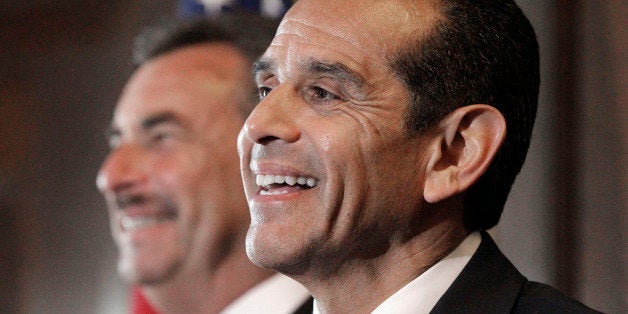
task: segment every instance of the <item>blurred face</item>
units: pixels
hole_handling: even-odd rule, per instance
[[[409,97],[403,83],[390,71],[386,63],[387,58],[410,32],[421,34],[422,28],[413,20],[423,22],[432,17],[429,8],[420,8],[420,16],[407,14],[409,3],[388,1],[366,4],[362,1],[328,1],[300,0],[284,19],[273,42],[255,68],[255,77],[259,88],[261,101],[246,122],[238,140],[244,185],[250,208],[252,221],[247,237],[247,251],[251,259],[258,264],[290,273],[306,272],[318,263],[328,271],[350,259],[377,255],[395,242],[403,239],[407,227],[420,212],[423,170],[427,162],[424,152],[426,145],[421,137],[409,135],[404,128],[404,119],[409,102]]]
[[[240,245],[249,222],[237,163],[236,138],[243,121],[237,107],[248,97],[250,74],[246,60],[235,49],[219,44],[201,44],[177,50],[154,59],[137,70],[126,86],[116,108],[111,127],[110,145],[111,149],[98,174],[97,184],[108,204],[112,234],[119,249],[119,272],[128,282],[143,284],[157,284],[184,274],[202,275],[228,253],[233,245]]]

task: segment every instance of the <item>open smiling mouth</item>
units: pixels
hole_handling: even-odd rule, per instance
[[[122,231],[131,231],[149,228],[166,223],[175,221],[178,217],[178,212],[175,206],[169,203],[160,204],[154,203],[151,205],[146,199],[140,198],[134,198],[136,199],[131,199],[125,203],[120,204],[125,206],[117,214],[119,221],[120,227]],[[143,205],[145,207],[152,207],[155,209],[142,209]]]
[[[316,179],[308,177],[298,176],[300,177],[292,176],[276,175],[270,174],[264,175],[258,174],[256,177],[256,184],[261,188],[259,194],[262,195],[280,195],[309,189],[315,187],[317,183]]]

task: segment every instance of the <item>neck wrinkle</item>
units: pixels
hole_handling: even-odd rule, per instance
[[[326,277],[320,277],[304,275],[303,278],[293,278],[307,287],[316,300],[321,313],[369,313],[389,297],[408,283],[422,274],[455,249],[465,238],[469,233],[463,226],[460,219],[450,218],[446,219],[403,242],[394,244],[383,255],[367,260],[356,259],[345,261],[338,271]]]

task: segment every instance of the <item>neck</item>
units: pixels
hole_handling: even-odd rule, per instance
[[[359,258],[346,260],[333,274],[326,273],[322,276],[316,276],[316,270],[309,271],[302,276],[293,277],[307,287],[317,301],[321,313],[366,313],[370,312],[402,287],[422,274],[454,250],[465,238],[468,234],[461,222],[463,217],[455,217],[449,216],[441,220],[411,237],[405,240],[390,246],[388,250],[379,256],[365,260]]]
[[[272,275],[272,271],[255,266],[249,261],[243,248],[225,257],[223,261],[210,270],[204,272],[194,271],[184,272],[166,283],[152,286],[142,286],[142,291],[152,305],[162,313],[218,313],[242,294],[260,282]]]

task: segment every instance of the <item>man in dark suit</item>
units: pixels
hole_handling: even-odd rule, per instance
[[[247,238],[247,254],[255,264],[278,270],[304,284],[314,297],[314,313],[438,313],[575,312],[591,311],[549,287],[527,281],[499,251],[485,230],[497,224],[512,184],[525,159],[536,112],[539,83],[538,47],[532,26],[513,1],[416,1],[300,0],[287,12],[270,47],[253,67],[261,100],[248,118],[238,140],[241,168],[252,219]]]

